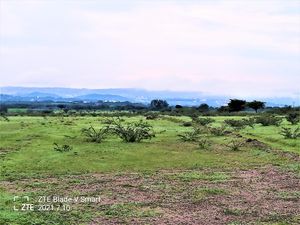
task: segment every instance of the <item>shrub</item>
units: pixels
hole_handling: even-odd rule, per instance
[[[88,127],[90,128],[84,128],[81,130],[82,134],[86,136],[87,137],[89,141],[93,142],[100,143],[104,140],[109,132],[109,131],[108,127],[104,127],[97,130],[92,126]]]
[[[182,125],[185,127],[189,127],[193,125],[192,122],[184,122]]]
[[[226,119],[228,120],[224,120],[224,123],[236,129],[241,129],[245,127],[246,126],[244,122],[245,121],[240,120]]]
[[[232,140],[230,143],[225,145],[227,147],[232,151],[239,151],[240,149],[244,144],[245,143],[239,140]]]
[[[54,143],[54,150],[60,152],[67,152],[72,150],[73,148],[73,147],[69,145],[64,145],[66,144],[62,145],[58,145],[57,143]]]
[[[294,112],[292,113],[288,113],[288,115],[286,117],[287,121],[294,125],[298,123],[300,120],[300,118],[299,113]]]
[[[193,120],[194,122],[203,126],[205,126],[214,122],[215,122],[215,120],[211,118],[193,118]]]
[[[179,137],[181,141],[187,142],[190,141],[190,142],[193,141],[197,141],[200,137],[203,132],[203,130],[202,129],[193,127],[193,130],[191,131],[185,132],[181,134],[178,134]]]
[[[218,127],[213,127],[209,128],[210,133],[216,136],[223,136],[230,132],[231,131],[228,131],[227,127],[223,125],[224,126]]]
[[[159,118],[159,115],[156,113],[149,113],[145,115],[145,118],[148,120],[154,120]]]
[[[256,117],[256,123],[259,123],[264,126],[268,126],[272,125],[279,126],[282,120],[282,118],[271,115],[263,115],[259,117]]]
[[[249,118],[245,119],[246,118],[242,119],[243,122],[245,126],[251,126],[249,127],[254,128],[254,126],[256,122],[255,118]]]
[[[119,118],[114,118],[107,121],[109,125],[109,129],[116,135],[126,142],[139,142],[142,140],[146,139],[150,139],[155,136],[155,134],[153,130],[153,127],[147,123],[141,120],[139,122],[127,123],[126,125],[122,124],[122,120]]]
[[[284,136],[284,138],[289,139],[296,139],[300,137],[300,129],[298,126],[297,128],[293,130],[292,128],[282,128],[282,129],[280,133],[280,134]]]
[[[197,141],[197,143],[201,149],[207,149],[210,145],[211,147],[211,142],[206,138],[199,138]]]
[[[8,117],[6,115],[2,114],[0,114],[0,118],[1,116],[5,121],[9,122],[10,121]]]

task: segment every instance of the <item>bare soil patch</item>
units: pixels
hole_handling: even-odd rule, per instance
[[[292,224],[300,224],[300,179],[294,174],[272,166],[243,171],[239,170],[224,173],[220,171],[205,170],[171,171],[160,171],[156,173],[146,174],[135,173],[127,174],[93,174],[34,180],[28,180],[0,183],[9,192],[32,192],[64,195],[101,196],[101,202],[90,204],[77,204],[77,210],[89,210],[95,214],[94,219],[88,224],[204,224],[261,224],[278,222]]]

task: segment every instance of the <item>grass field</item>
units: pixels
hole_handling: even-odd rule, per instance
[[[104,126],[102,117],[25,117],[16,116],[0,122],[0,224],[170,224],[170,221],[178,221],[173,224],[298,224],[300,220],[300,189],[299,185],[300,167],[299,161],[300,147],[300,139],[286,139],[279,133],[282,127],[298,127],[283,121],[280,127],[255,125],[223,136],[206,135],[206,139],[210,140],[211,144],[208,148],[203,149],[193,142],[181,142],[177,135],[192,129],[181,125],[186,121],[190,121],[189,117],[178,117],[162,116],[157,119],[148,121],[153,127],[156,135],[153,139],[135,143],[126,143],[114,136],[110,136],[101,143],[88,142],[81,133],[81,129],[93,125],[96,129]],[[41,201],[40,196],[50,197],[53,201],[53,196],[86,197],[101,197],[100,202],[71,202],[70,204]],[[71,145],[73,149],[67,152],[58,152],[53,149],[54,143]],[[238,151],[232,151],[228,146],[235,138],[245,143]],[[227,117],[214,117],[213,127],[219,127]],[[22,203],[34,203],[34,210],[21,211]],[[145,117],[123,117],[128,122],[137,121]],[[30,200],[19,198],[14,200],[14,196],[28,196]],[[232,117],[229,119],[242,119],[242,117]]]

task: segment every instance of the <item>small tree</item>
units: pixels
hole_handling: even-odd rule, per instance
[[[242,110],[245,109],[246,103],[246,101],[244,100],[234,99],[230,99],[230,103],[229,101],[228,106],[230,112],[237,112]]]
[[[148,123],[141,120],[139,122],[135,122],[124,124],[123,124],[121,119],[119,118],[111,118],[113,119],[109,119],[105,122],[110,125],[108,126],[112,133],[116,135],[121,138],[124,142],[139,142],[145,139],[150,139],[153,137],[155,137],[155,133],[152,126],[148,124]]]
[[[293,113],[288,113],[286,117],[287,121],[294,125],[297,124],[300,120],[300,118],[299,113],[295,112],[291,112]]]
[[[248,107],[254,109],[257,114],[257,112],[259,109],[263,109],[265,106],[265,102],[258,101],[254,100],[255,101],[249,102],[247,104]]]
[[[178,109],[182,109],[184,107],[180,105],[176,105],[175,108]]]
[[[201,112],[205,112],[209,111],[209,105],[205,103],[202,103],[198,108],[199,111]]]
[[[150,106],[152,109],[160,110],[161,109],[167,108],[169,105],[166,100],[156,99],[155,99],[151,101]]]

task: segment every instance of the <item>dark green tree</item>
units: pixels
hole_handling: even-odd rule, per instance
[[[161,109],[167,108],[169,105],[166,100],[156,99],[155,99],[151,101],[150,106],[152,109],[160,110]]]
[[[228,106],[230,112],[237,112],[242,110],[245,109],[246,103],[246,101],[245,100],[235,99],[230,99],[230,103],[229,101]]]
[[[176,105],[175,107],[176,109],[180,109],[184,107],[180,105]]]
[[[263,109],[265,106],[265,102],[258,101],[254,100],[255,101],[249,102],[247,104],[248,107],[254,109],[257,114],[257,112],[259,109]]]
[[[199,111],[201,112],[205,112],[209,111],[209,105],[205,103],[202,103],[198,108]]]

